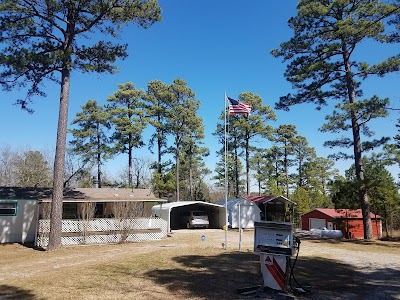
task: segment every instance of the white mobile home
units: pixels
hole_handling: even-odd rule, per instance
[[[166,224],[165,220],[157,220],[150,218],[152,203],[160,203],[168,201],[156,198],[150,190],[142,189],[133,189],[101,188],[96,189],[82,188],[64,190],[62,224],[62,245],[72,245],[84,243],[107,243],[125,241],[136,241],[160,239],[167,236]],[[46,247],[48,240],[50,211],[52,199],[52,190],[47,188],[0,187],[0,243],[24,243],[35,242],[35,246]],[[130,231],[129,235],[120,234],[120,231]],[[97,234],[99,232],[104,233],[104,235]]]

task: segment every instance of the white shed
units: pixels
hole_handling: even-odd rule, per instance
[[[47,188],[41,188],[29,187],[25,188],[21,187],[0,187],[0,243],[28,243],[35,242],[38,220],[38,207],[40,202],[39,198],[51,195],[51,189]]]
[[[236,198],[234,199],[227,199],[228,221],[232,228],[239,228],[239,223],[241,226],[241,228],[254,228],[254,222],[260,221],[260,217],[261,211],[259,207],[253,202],[249,200],[242,198]],[[225,205],[225,199],[218,201],[217,203],[221,205]]]
[[[37,225],[37,214],[38,200],[34,199],[21,199],[0,197],[0,243],[27,243],[35,241]]]
[[[186,225],[182,223],[184,213],[190,210],[199,210],[206,211],[208,215],[210,224],[208,228],[220,228],[222,229],[225,224],[225,207],[217,204],[199,201],[179,201],[177,202],[172,202],[156,205],[152,207],[152,216],[159,217],[167,221],[168,227],[168,233],[172,229],[176,229],[185,228]]]

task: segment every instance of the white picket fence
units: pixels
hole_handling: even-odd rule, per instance
[[[81,220],[62,220],[62,233],[61,244],[65,245],[102,244],[113,243],[161,240],[167,236],[167,222],[160,218],[147,218],[125,219],[104,218],[100,219],[95,219],[87,221]],[[50,224],[50,220],[39,220],[38,227],[36,246],[41,247],[47,247],[49,240]]]

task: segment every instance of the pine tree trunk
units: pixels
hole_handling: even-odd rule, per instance
[[[133,187],[133,183],[132,176],[133,178],[132,165],[132,148],[133,147],[129,146],[128,151],[128,183],[129,187]],[[130,133],[130,140],[132,139]]]
[[[161,159],[162,161],[162,143],[160,135],[160,133],[158,133],[157,142],[158,151],[157,170],[158,174],[161,174],[162,172]]]
[[[364,173],[362,161],[362,153],[360,133],[360,128],[358,122],[358,117],[357,112],[353,109],[351,109],[351,118],[353,141],[353,150],[355,162],[356,175],[358,183],[358,191],[359,201],[361,208],[363,217],[364,235],[364,239],[373,239],[372,224],[370,214],[370,208],[368,196],[366,189],[364,178]],[[355,89],[352,77],[351,69],[351,65],[348,58],[349,56],[346,48],[343,45],[343,54],[344,62],[346,70],[346,82],[349,100],[350,103],[355,103]]]
[[[50,221],[50,229],[48,249],[49,251],[57,249],[61,247],[62,219],[62,206],[63,194],[64,170],[66,147],[67,122],[68,116],[68,107],[70,83],[70,72],[69,68],[64,68],[62,71],[61,85],[59,114],[57,132],[56,151],[55,156],[54,167],[53,190]]]
[[[179,149],[177,144],[176,149],[176,181],[176,201],[180,201],[179,181],[179,162],[180,164],[179,157]]]
[[[384,213],[385,225],[385,229],[386,237],[389,237],[389,233],[388,228],[389,228],[388,219],[388,214],[387,209],[385,203],[384,206]]]
[[[250,194],[250,171],[249,154],[249,139],[248,134],[246,134],[247,138],[246,139],[245,160],[246,158],[246,170],[247,188],[247,196],[251,195]]]
[[[136,183],[135,188],[138,189],[141,183],[140,178],[140,172],[141,171],[137,170],[136,175]]]
[[[298,174],[299,178],[298,182],[298,186],[301,187],[303,186],[302,173],[302,161],[303,160],[299,159],[299,165],[298,169],[299,173]]]
[[[364,236],[365,239],[373,239],[372,224],[370,215],[370,211],[369,198],[366,189],[364,178],[364,174],[362,160],[362,153],[360,137],[360,130],[356,120],[357,120],[357,116],[354,110],[351,114],[354,146],[353,145],[354,151],[356,175],[359,186],[358,184],[359,192],[358,190],[359,200],[363,216]]]
[[[239,160],[237,150],[236,136],[235,138],[235,146],[234,150],[235,168],[235,195],[233,195],[237,198],[239,195]]]
[[[97,124],[97,161],[97,174],[98,188],[100,188],[102,187],[101,174],[101,141],[99,128],[99,124]]]
[[[190,145],[189,158],[189,182],[190,196],[190,200],[192,201],[196,200],[194,198],[194,192],[193,175],[193,160],[192,149],[192,145]]]
[[[353,148],[355,160],[356,177],[357,177],[359,191],[358,192],[359,198],[359,202],[362,210],[364,231],[364,239],[373,239],[372,224],[370,215],[370,211],[369,198],[366,189],[364,178],[364,174],[362,160],[362,153],[360,137],[360,131],[359,126],[357,123],[357,115],[353,110],[351,114],[352,123],[353,139],[354,143]]]
[[[287,145],[285,141],[284,156],[284,166],[285,170],[286,190],[286,197],[289,198],[289,185],[288,168],[288,154]]]

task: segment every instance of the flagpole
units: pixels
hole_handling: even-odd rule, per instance
[[[225,91],[224,98],[224,162],[225,180],[224,182],[225,196],[225,240],[224,249],[227,250],[228,246],[228,240],[227,236],[228,228],[228,210],[227,206],[228,190],[228,180],[227,159],[228,149],[227,144],[228,146],[227,139],[227,116],[226,97],[226,93]]]

